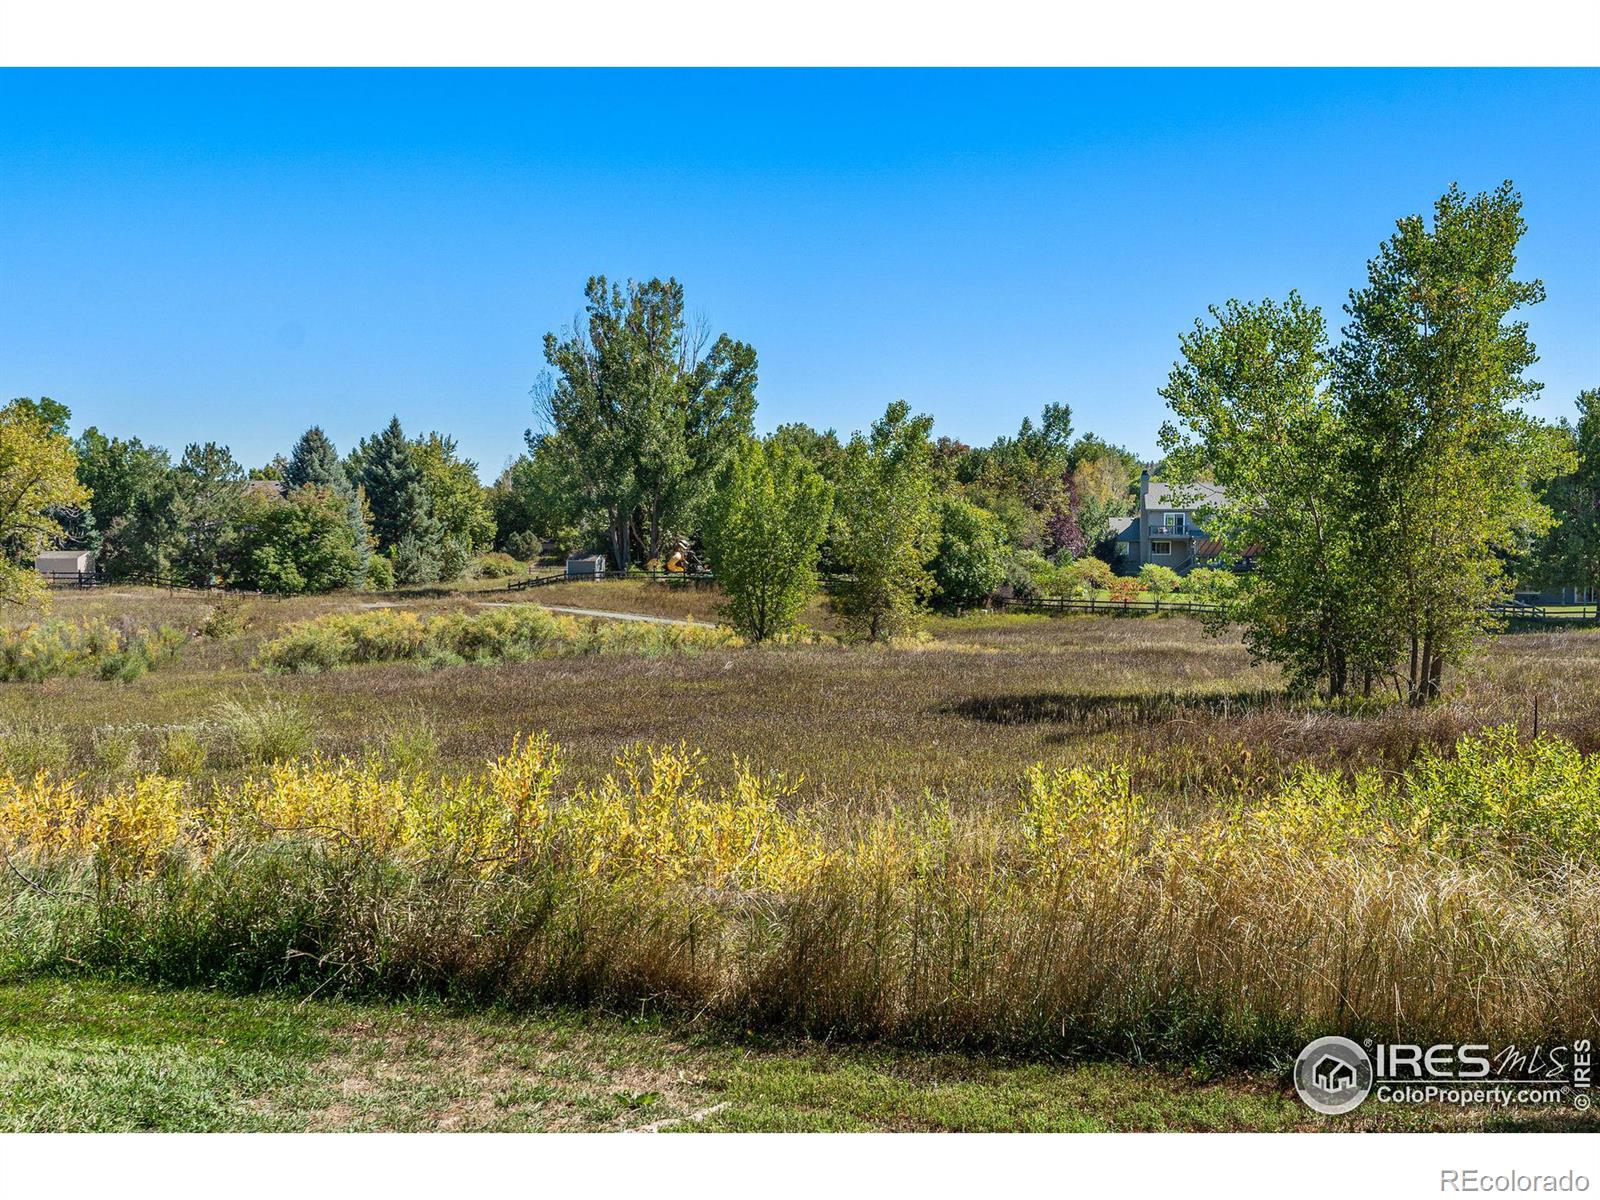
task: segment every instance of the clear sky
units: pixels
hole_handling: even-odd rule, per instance
[[[408,431],[449,430],[489,478],[521,447],[545,332],[572,322],[587,275],[679,277],[692,309],[759,351],[759,428],[797,419],[850,431],[902,396],[950,435],[983,443],[1051,400],[1070,403],[1077,427],[1151,454],[1178,335],[1211,303],[1300,291],[1339,324],[1339,305],[1397,216],[1425,210],[1453,180],[1476,192],[1511,177],[1526,197],[1523,273],[1544,278],[1550,299],[1530,313],[1547,418],[1570,413],[1577,390],[1600,385],[1600,72],[1514,71],[347,71],[0,71],[0,396],[53,394],[85,424],[181,449],[188,440],[222,440],[254,466],[320,422],[342,449],[398,412]]]

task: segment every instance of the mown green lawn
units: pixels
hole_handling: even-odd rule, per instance
[[[0,987],[0,1131],[228,1131],[371,1130],[608,1131],[640,1129],[750,1131],[874,1130],[973,1131],[1258,1130],[1338,1128],[1578,1128],[1571,1113],[1484,1114],[1396,1110],[1328,1122],[1304,1110],[1276,1077],[1233,1076],[1217,1079],[1120,1063],[1046,1064],[966,1056],[771,1043],[733,1031],[690,1031],[649,1019],[566,1012],[465,1015],[418,1005],[373,1006],[79,981],[39,980]]]

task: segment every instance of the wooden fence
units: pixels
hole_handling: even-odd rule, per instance
[[[1111,615],[1158,613],[1213,614],[1223,611],[1220,605],[1190,600],[1176,601],[1158,598],[1129,600],[1087,599],[1062,597],[996,598],[995,607],[1051,613],[1082,612]]]
[[[1164,600],[1159,598],[1118,601],[1108,599],[1052,597],[1012,598],[996,598],[995,607],[1058,614],[1080,612],[1107,615],[1127,615],[1165,613],[1203,615],[1220,613],[1223,607],[1218,604],[1185,600]],[[1513,628],[1552,628],[1600,624],[1600,605],[1538,606],[1517,603],[1490,606],[1487,612],[1506,621]]]
[[[517,591],[563,583],[580,583],[616,580],[642,579],[649,582],[664,583],[673,586],[707,586],[715,582],[711,572],[669,572],[660,570],[630,571],[625,572],[587,573],[569,576],[562,572],[552,573],[511,580],[507,582],[507,590]]]

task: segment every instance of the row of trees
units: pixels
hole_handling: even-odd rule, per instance
[[[683,287],[673,280],[617,285],[597,276],[586,285],[586,310],[568,333],[546,335],[544,346],[550,373],[534,390],[536,427],[526,433],[527,452],[507,469],[492,491],[502,546],[526,557],[547,537],[564,549],[604,544],[615,567],[661,560],[674,546],[701,545],[728,592],[733,619],[749,637],[768,638],[788,628],[820,570],[837,577],[833,602],[869,640],[903,631],[929,603],[952,611],[982,602],[1007,580],[1026,590],[1055,562],[1081,556],[1107,536],[1110,516],[1131,511],[1138,464],[1131,454],[1087,436],[1073,441],[1068,407],[1047,404],[1037,425],[1025,419],[1017,435],[980,448],[932,435],[932,421],[897,401],[870,430],[847,439],[795,422],[758,441],[753,432],[758,359],[749,345],[686,320]]]
[[[543,339],[549,373],[533,391],[535,419],[523,454],[487,489],[447,435],[407,438],[397,419],[341,456],[320,429],[309,429],[289,454],[248,473],[218,444],[191,444],[175,464],[164,449],[88,430],[69,442],[66,410],[48,401],[14,401],[0,426],[0,531],[11,560],[51,540],[97,549],[110,576],[152,575],[290,592],[451,579],[491,545],[531,559],[551,540],[561,549],[603,548],[619,569],[691,547],[710,561],[727,593],[731,619],[750,637],[765,640],[791,629],[826,573],[834,605],[866,639],[902,632],[929,606],[955,611],[983,602],[1001,584],[1063,596],[1119,587],[1106,561],[1110,518],[1133,511],[1139,463],[1125,450],[1073,432],[1070,409],[1055,403],[986,447],[934,436],[931,420],[897,401],[869,429],[846,438],[796,422],[754,435],[757,356],[749,345],[690,321],[676,280],[617,284],[595,277],[573,329]],[[1534,350],[1518,311],[1542,299],[1542,285],[1515,277],[1516,246],[1524,230],[1520,199],[1510,187],[1470,198],[1452,188],[1426,219],[1403,219],[1350,297],[1339,342],[1331,345],[1322,313],[1299,298],[1220,306],[1184,336],[1164,394],[1175,418],[1162,432],[1167,480],[1222,484],[1227,504],[1202,518],[1232,552],[1261,564],[1246,578],[1196,571],[1183,586],[1227,603],[1255,652],[1335,696],[1392,682],[1414,704],[1438,695],[1441,673],[1491,627],[1484,608],[1505,595],[1513,580],[1600,586],[1600,396],[1584,394],[1576,424],[1542,425],[1527,414]],[[1177,581],[1148,566],[1139,586],[1169,592]]]
[[[1162,392],[1176,417],[1161,434],[1174,478],[1220,483],[1228,501],[1211,519],[1235,552],[1260,555],[1228,616],[1243,622],[1254,653],[1284,665],[1296,680],[1334,697],[1391,683],[1414,705],[1437,697],[1445,664],[1459,661],[1495,623],[1487,607],[1507,598],[1516,575],[1596,585],[1596,465],[1593,394],[1585,394],[1579,427],[1548,427],[1523,407],[1540,389],[1526,374],[1537,358],[1520,310],[1544,298],[1540,282],[1516,278],[1516,247],[1525,229],[1520,196],[1508,184],[1470,198],[1454,187],[1436,203],[1431,224],[1420,216],[1405,217],[1368,265],[1367,283],[1350,294],[1340,341],[1330,346],[1322,313],[1293,293],[1283,302],[1227,303],[1181,339],[1181,358]]]
[[[69,545],[96,551],[102,572],[111,579],[152,578],[199,586],[219,585],[286,594],[453,579],[494,540],[493,521],[475,464],[459,455],[453,440],[436,432],[417,440],[407,439],[397,418],[342,458],[320,427],[307,430],[288,455],[246,472],[226,447],[211,442],[188,445],[176,463],[162,447],[107,435],[93,426],[69,441],[67,409],[47,399],[15,401],[5,409],[4,441],[21,447],[0,461],[0,477],[12,478],[7,462],[32,464],[37,470],[17,472],[17,478],[38,478],[16,505],[34,512],[30,525],[8,524],[10,569],[47,543]]]

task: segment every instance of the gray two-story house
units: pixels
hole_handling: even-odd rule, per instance
[[[1138,509],[1133,516],[1112,518],[1111,525],[1115,569],[1124,574],[1134,574],[1145,564],[1154,563],[1170,567],[1182,574],[1216,556],[1221,547],[1208,536],[1195,519],[1194,507],[1220,506],[1224,499],[1224,492],[1214,485],[1199,483],[1187,485],[1180,491],[1193,502],[1193,507],[1182,507],[1170,499],[1168,485],[1151,479],[1149,470],[1141,472]]]

